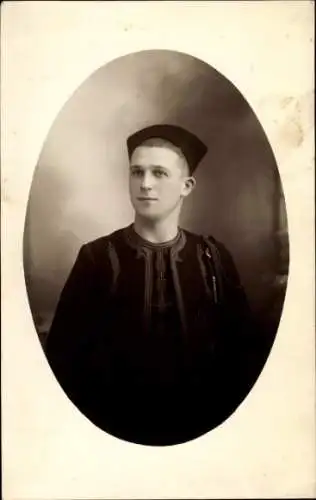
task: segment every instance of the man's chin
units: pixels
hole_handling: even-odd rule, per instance
[[[146,212],[146,213],[137,211],[136,214],[139,218],[145,221],[152,221],[152,222],[161,220],[164,218],[162,214],[152,213],[150,213]]]
[[[164,218],[164,216],[163,214],[153,210],[148,209],[144,210],[135,209],[135,215],[141,219],[151,221],[158,221]]]

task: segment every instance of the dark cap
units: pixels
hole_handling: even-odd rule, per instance
[[[129,158],[130,158],[134,150],[146,140],[157,138],[164,139],[171,143],[180,149],[187,160],[191,175],[207,151],[207,147],[200,139],[190,132],[181,127],[172,125],[161,124],[144,128],[131,135],[127,140],[127,145]]]

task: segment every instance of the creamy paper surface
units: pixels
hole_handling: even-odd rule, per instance
[[[37,2],[5,2],[2,6],[2,110],[1,160],[2,166],[2,406],[3,499],[137,498],[312,497],[316,496],[315,469],[314,260],[314,161],[313,74],[314,18],[312,1],[276,2]],[[34,170],[45,139],[56,115],[78,86],[98,68],[117,57],[145,49],[167,49],[188,53],[210,64],[233,82],[246,98],[257,115],[271,143],[280,171],[287,205],[290,242],[289,284],[279,331],[270,357],[255,387],[233,416],[222,425],[201,438],[183,445],[158,449],[122,442],[102,432],[85,419],[67,399],[53,377],[41,349],[30,313],[23,275],[23,232],[28,196]]]

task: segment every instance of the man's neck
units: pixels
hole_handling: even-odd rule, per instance
[[[178,223],[178,218],[172,218],[161,221],[149,221],[139,217],[136,215],[134,223],[134,229],[136,233],[144,239],[152,243],[165,243],[174,239],[177,235],[179,230]]]

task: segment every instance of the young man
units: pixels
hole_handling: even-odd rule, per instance
[[[246,298],[230,255],[225,248],[212,237],[205,238],[178,227],[182,203],[195,187],[194,170],[206,152],[206,146],[191,133],[179,127],[168,125],[157,125],[141,130],[127,139],[130,164],[130,196],[135,212],[134,224],[82,246],[61,295],[47,341],[46,352],[51,367],[65,392],[82,413],[102,429],[123,439],[149,445],[175,444],[197,437],[220,423],[231,414],[246,395],[254,381],[249,314]]]

